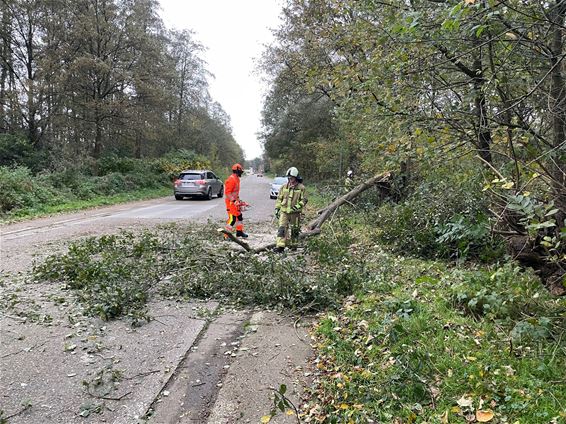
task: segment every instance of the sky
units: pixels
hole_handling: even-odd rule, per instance
[[[267,88],[261,81],[261,76],[255,71],[254,59],[259,59],[263,50],[263,46],[273,40],[270,29],[278,27],[281,2],[277,0],[159,0],[162,8],[161,15],[168,29],[188,29],[195,32],[195,39],[207,48],[204,57],[208,64],[207,70],[216,77],[210,80],[210,92],[213,99],[221,104],[230,117],[235,139],[244,150],[246,159],[252,159],[261,155],[262,148],[256,134],[261,130],[261,114],[262,104]]]

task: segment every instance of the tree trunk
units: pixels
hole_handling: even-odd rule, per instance
[[[554,154],[549,155],[550,159],[549,167],[551,171],[552,185],[555,192],[555,204],[560,208],[563,213],[566,211],[566,170],[563,159],[565,155],[562,145],[565,141],[566,109],[566,90],[561,61],[564,47],[564,38],[563,34],[565,21],[566,7],[566,0],[557,0],[554,7],[552,8],[550,16],[552,21],[552,40],[551,44],[552,48],[551,67],[551,97],[550,112],[552,116],[553,142]]]
[[[100,110],[100,106],[97,104],[95,108],[95,138],[94,142],[93,155],[96,160],[100,157],[102,150],[102,133],[103,135],[102,126],[102,119]]]

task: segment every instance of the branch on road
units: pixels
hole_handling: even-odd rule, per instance
[[[346,203],[351,203],[352,200],[369,188],[377,184],[386,182],[390,180],[391,176],[391,172],[384,172],[369,179],[360,184],[347,193],[333,201],[332,203],[317,212],[319,216],[306,225],[307,231],[300,234],[298,238],[303,239],[311,236],[320,234],[323,223],[336,212],[339,207]],[[227,238],[243,247],[246,251],[257,254],[274,248],[276,243],[271,243],[255,248],[250,247],[249,244],[239,239],[230,232],[224,229],[218,229],[218,232],[224,234]]]

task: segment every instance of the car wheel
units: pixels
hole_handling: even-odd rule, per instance
[[[222,185],[217,195],[218,198],[222,198],[224,193],[223,194],[224,190],[224,188]]]
[[[211,200],[212,198],[212,189],[213,188],[209,187],[207,192],[205,196],[206,201],[207,200]]]
[[[184,196],[175,194],[175,199],[177,200],[181,200],[184,198],[182,197]]]

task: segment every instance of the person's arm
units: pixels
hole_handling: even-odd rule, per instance
[[[275,209],[280,209],[283,198],[283,193],[284,191],[287,186],[287,184],[284,184],[280,189],[278,194],[275,206]]]
[[[299,197],[296,204],[292,207],[293,212],[301,212],[306,204],[307,203],[306,190],[304,186],[300,187]]]

